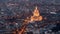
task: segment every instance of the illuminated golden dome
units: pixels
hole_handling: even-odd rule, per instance
[[[33,14],[29,19],[29,16],[26,20],[25,18],[25,22],[31,22],[38,21],[42,21],[43,18],[40,14],[39,10],[37,9],[37,5],[34,10]]]
[[[36,5],[34,12],[33,11],[33,16],[31,16],[31,21],[41,21],[42,19],[42,17],[39,13],[39,9],[38,11],[37,7]]]
[[[33,13],[33,16],[39,16],[39,11],[36,6],[35,9]]]

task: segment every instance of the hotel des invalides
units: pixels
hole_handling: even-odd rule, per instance
[[[31,15],[30,19],[28,16],[26,20],[26,21],[31,22],[38,21],[42,21],[43,18],[40,14],[40,10],[39,12],[37,5],[34,10],[33,12],[32,10],[33,15]],[[28,20],[27,21],[27,19],[28,19]]]

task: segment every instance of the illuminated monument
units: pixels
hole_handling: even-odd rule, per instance
[[[26,22],[31,22],[38,21],[42,21],[43,17],[41,16],[39,11],[37,7],[38,6],[36,6],[33,12],[33,15],[29,18],[28,16],[27,19],[23,20]]]
[[[42,21],[42,16],[41,16],[39,11],[36,5],[34,12],[33,13],[33,14],[30,19],[32,20],[30,21]]]

